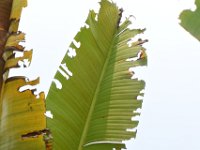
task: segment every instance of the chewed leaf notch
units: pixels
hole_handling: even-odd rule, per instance
[[[200,1],[198,0],[195,1],[196,6],[196,10],[195,11],[189,10],[185,10],[181,13],[179,17],[181,21],[180,25],[187,31],[192,35],[198,40],[200,41]]]
[[[119,9],[116,4],[107,0],[102,0],[100,3],[101,7],[98,14],[92,10],[90,11],[84,27],[81,28],[79,33],[75,36],[74,41],[70,44],[70,49],[74,51],[74,55],[71,57],[68,51],[61,63],[46,99],[47,109],[52,112],[53,118],[47,120],[47,127],[51,129],[53,138],[53,145],[55,149],[63,150],[67,149],[80,150],[109,150],[125,148],[125,144],[122,142],[136,136],[136,130],[129,130],[137,127],[138,121],[133,118],[141,114],[137,110],[142,107],[142,99],[138,98],[143,96],[143,90],[145,86],[145,82],[136,78],[130,79],[133,75],[133,70],[130,74],[129,68],[143,66],[147,64],[147,57],[145,48],[141,46],[148,40],[133,40],[133,37],[144,32],[144,29],[129,29],[131,22],[128,17],[123,23],[121,20],[123,9]],[[61,73],[60,69],[69,75],[70,73],[63,68],[63,63],[73,75],[66,81],[66,76]],[[58,88],[58,85],[62,85],[62,88]]]

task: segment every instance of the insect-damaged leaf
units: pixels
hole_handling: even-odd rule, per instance
[[[20,60],[26,68],[26,66],[24,61],[27,60],[30,62],[32,57],[32,51],[26,51],[24,47],[18,44],[25,40],[25,34],[19,31],[18,30],[19,21],[22,9],[24,7],[28,4],[26,0],[1,0],[0,3],[0,55],[0,71],[1,75],[0,86],[1,93],[0,102],[0,150],[42,150],[51,148],[48,138],[49,132],[46,128],[46,118],[44,114],[45,112],[44,93],[40,93],[37,98],[34,94],[35,89],[30,90],[30,89],[19,91],[21,87],[28,86],[34,86],[39,83],[39,79],[34,80],[30,81],[25,77],[21,76],[17,76],[9,77],[9,70],[13,68],[19,68],[20,66],[18,64]],[[17,51],[22,53],[22,57],[16,57],[14,53]]]
[[[144,32],[144,30],[136,29],[129,29],[128,27],[131,23],[128,17],[122,24],[119,24],[122,12],[115,4],[106,0],[102,0],[100,3],[101,7],[99,12],[97,15],[92,9],[89,13],[85,27],[82,27],[79,33],[75,36],[74,41],[70,46],[70,52],[67,52],[55,76],[56,82],[53,82],[46,100],[47,106],[47,110],[50,110],[53,115],[53,119],[47,119],[47,127],[51,129],[53,137],[53,147],[58,150],[111,150],[115,148],[118,150],[126,146],[121,142],[136,136],[136,131],[127,131],[127,129],[131,129],[137,127],[139,121],[132,120],[132,116],[136,116],[140,114],[136,110],[142,106],[142,100],[137,98],[144,94],[140,92],[144,89],[145,84],[143,80],[131,79],[132,74],[129,70],[129,67],[134,67],[146,65],[147,59],[145,49],[141,46],[147,40],[129,41],[136,35]],[[125,61],[129,58],[137,58],[132,61]],[[70,55],[74,50],[76,54]],[[61,89],[56,87],[61,84]]]
[[[195,11],[188,10],[184,10],[180,15],[181,23],[180,23],[182,27],[186,30],[197,39],[200,41],[200,0],[196,0],[195,5],[196,3],[196,7],[197,7]]]

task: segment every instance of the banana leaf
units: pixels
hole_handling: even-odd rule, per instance
[[[0,150],[37,150],[48,149],[50,146],[48,140],[49,131],[46,127],[46,118],[44,114],[46,111],[44,99],[44,93],[40,93],[37,97],[34,93],[35,89],[29,89],[23,88],[28,85],[31,86],[37,85],[39,82],[39,78],[31,81],[27,78],[23,76],[10,76],[9,73],[10,69],[14,69],[20,68],[19,61],[23,62],[24,66],[26,66],[24,60],[31,61],[32,54],[32,50],[28,51],[19,43],[23,42],[25,38],[25,34],[17,30],[18,29],[22,8],[27,6],[27,0],[1,0],[0,3],[0,63],[0,74],[1,72],[0,85],[1,94],[0,101]],[[16,52],[24,54],[20,57],[15,56]]]
[[[105,0],[100,1],[100,9],[98,15],[95,11],[91,10],[86,21],[86,25],[80,29],[80,31],[75,37],[62,61],[53,81],[46,99],[46,106],[48,111],[51,111],[53,118],[47,118],[47,127],[51,130],[53,138],[53,150],[113,150],[113,148],[119,150],[126,147],[123,141],[136,136],[136,131],[128,130],[137,128],[138,121],[133,118],[141,114],[137,110],[142,107],[142,99],[138,97],[143,96],[142,90],[145,88],[145,82],[135,77],[134,72],[129,70],[130,67],[137,67],[146,65],[147,59],[145,49],[141,46],[147,40],[133,40],[133,37],[144,32],[144,29],[130,29],[129,26],[132,23],[128,17],[122,23],[121,20],[123,9],[119,9],[115,3]]]

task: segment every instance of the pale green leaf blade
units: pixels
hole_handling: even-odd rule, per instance
[[[101,149],[108,150],[125,148],[125,145],[121,142],[136,136],[136,132],[126,130],[134,128],[138,125],[138,121],[131,120],[132,117],[140,114],[135,111],[142,106],[142,100],[138,100],[138,96],[144,94],[140,92],[143,90],[145,85],[144,81],[136,79],[131,79],[132,74],[129,70],[130,67],[135,67],[145,65],[147,60],[145,50],[141,45],[147,41],[139,40],[131,43],[130,39],[136,35],[144,32],[144,30],[127,28],[131,22],[127,18],[124,23],[119,26],[122,13],[115,4],[105,0],[101,0],[101,8],[98,16],[94,11],[90,11],[86,22],[89,27],[83,27],[79,33],[74,38],[76,42],[73,43],[69,46],[76,51],[76,57],[71,58],[68,56],[69,50],[64,58],[55,76],[55,80],[52,84],[46,100],[47,110],[51,111],[53,115],[53,119],[47,119],[47,127],[51,129],[54,142],[52,147],[56,150],[91,150],[103,150]],[[61,89],[57,88],[55,83],[59,83],[63,86]],[[133,61],[125,61],[129,58],[134,58]],[[75,44],[73,44],[80,41],[80,47]],[[126,43],[130,41],[130,46]]]
[[[181,21],[180,25],[187,31],[197,39],[200,41],[200,0],[196,0],[195,5],[196,3],[196,7],[197,7],[195,11],[188,10],[184,10],[180,15],[180,17],[179,17]]]

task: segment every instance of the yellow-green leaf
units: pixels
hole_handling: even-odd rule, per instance
[[[10,18],[11,19],[19,20],[21,16],[21,14],[23,7],[26,7],[27,5],[27,0],[13,0],[12,9],[11,13]]]
[[[34,80],[30,81],[25,77],[21,76],[19,77],[15,76],[9,77],[9,70],[13,68],[17,68],[21,66],[18,65],[19,61],[23,62],[25,60],[31,61],[32,55],[32,51],[26,51],[23,46],[19,45],[19,43],[24,41],[26,35],[18,30],[18,28],[21,12],[23,7],[27,5],[27,0],[0,0],[0,49],[1,55],[0,59],[1,71],[0,89],[1,93],[0,102],[0,150],[40,150],[51,149],[51,144],[49,140],[50,131],[46,127],[46,120],[45,113],[46,111],[44,98],[44,93],[40,93],[37,97],[34,93],[36,89],[30,89],[25,86],[34,86],[39,83],[39,79]],[[15,57],[15,51],[22,52],[22,57]]]
[[[181,23],[180,23],[182,27],[186,30],[197,39],[200,41],[200,0],[196,0],[195,2],[196,6],[197,7],[195,11],[189,10],[184,10],[180,15]]]
[[[125,148],[123,141],[135,137],[137,131],[127,131],[127,129],[136,128],[139,122],[131,118],[140,114],[136,110],[142,106],[142,100],[137,98],[144,94],[140,92],[144,89],[145,83],[141,80],[136,79],[138,78],[131,79],[131,77],[134,73],[128,70],[131,67],[146,65],[147,59],[145,49],[141,46],[147,40],[130,41],[136,35],[144,32],[144,30],[138,29],[129,29],[128,27],[131,23],[128,17],[121,25],[120,22],[122,11],[115,4],[106,0],[102,0],[100,3],[101,7],[98,14],[91,10],[86,21],[86,26],[81,28],[80,32],[75,36],[74,41],[70,46],[70,49],[76,52],[76,56],[72,55],[69,57],[71,52],[68,50],[55,76],[55,80],[52,84],[46,100],[47,110],[50,110],[53,115],[53,119],[47,119],[47,127],[51,129],[53,138],[53,149],[58,150],[109,150]],[[56,85],[62,85],[61,89],[57,88]],[[127,61],[128,58],[135,58],[131,61]]]

